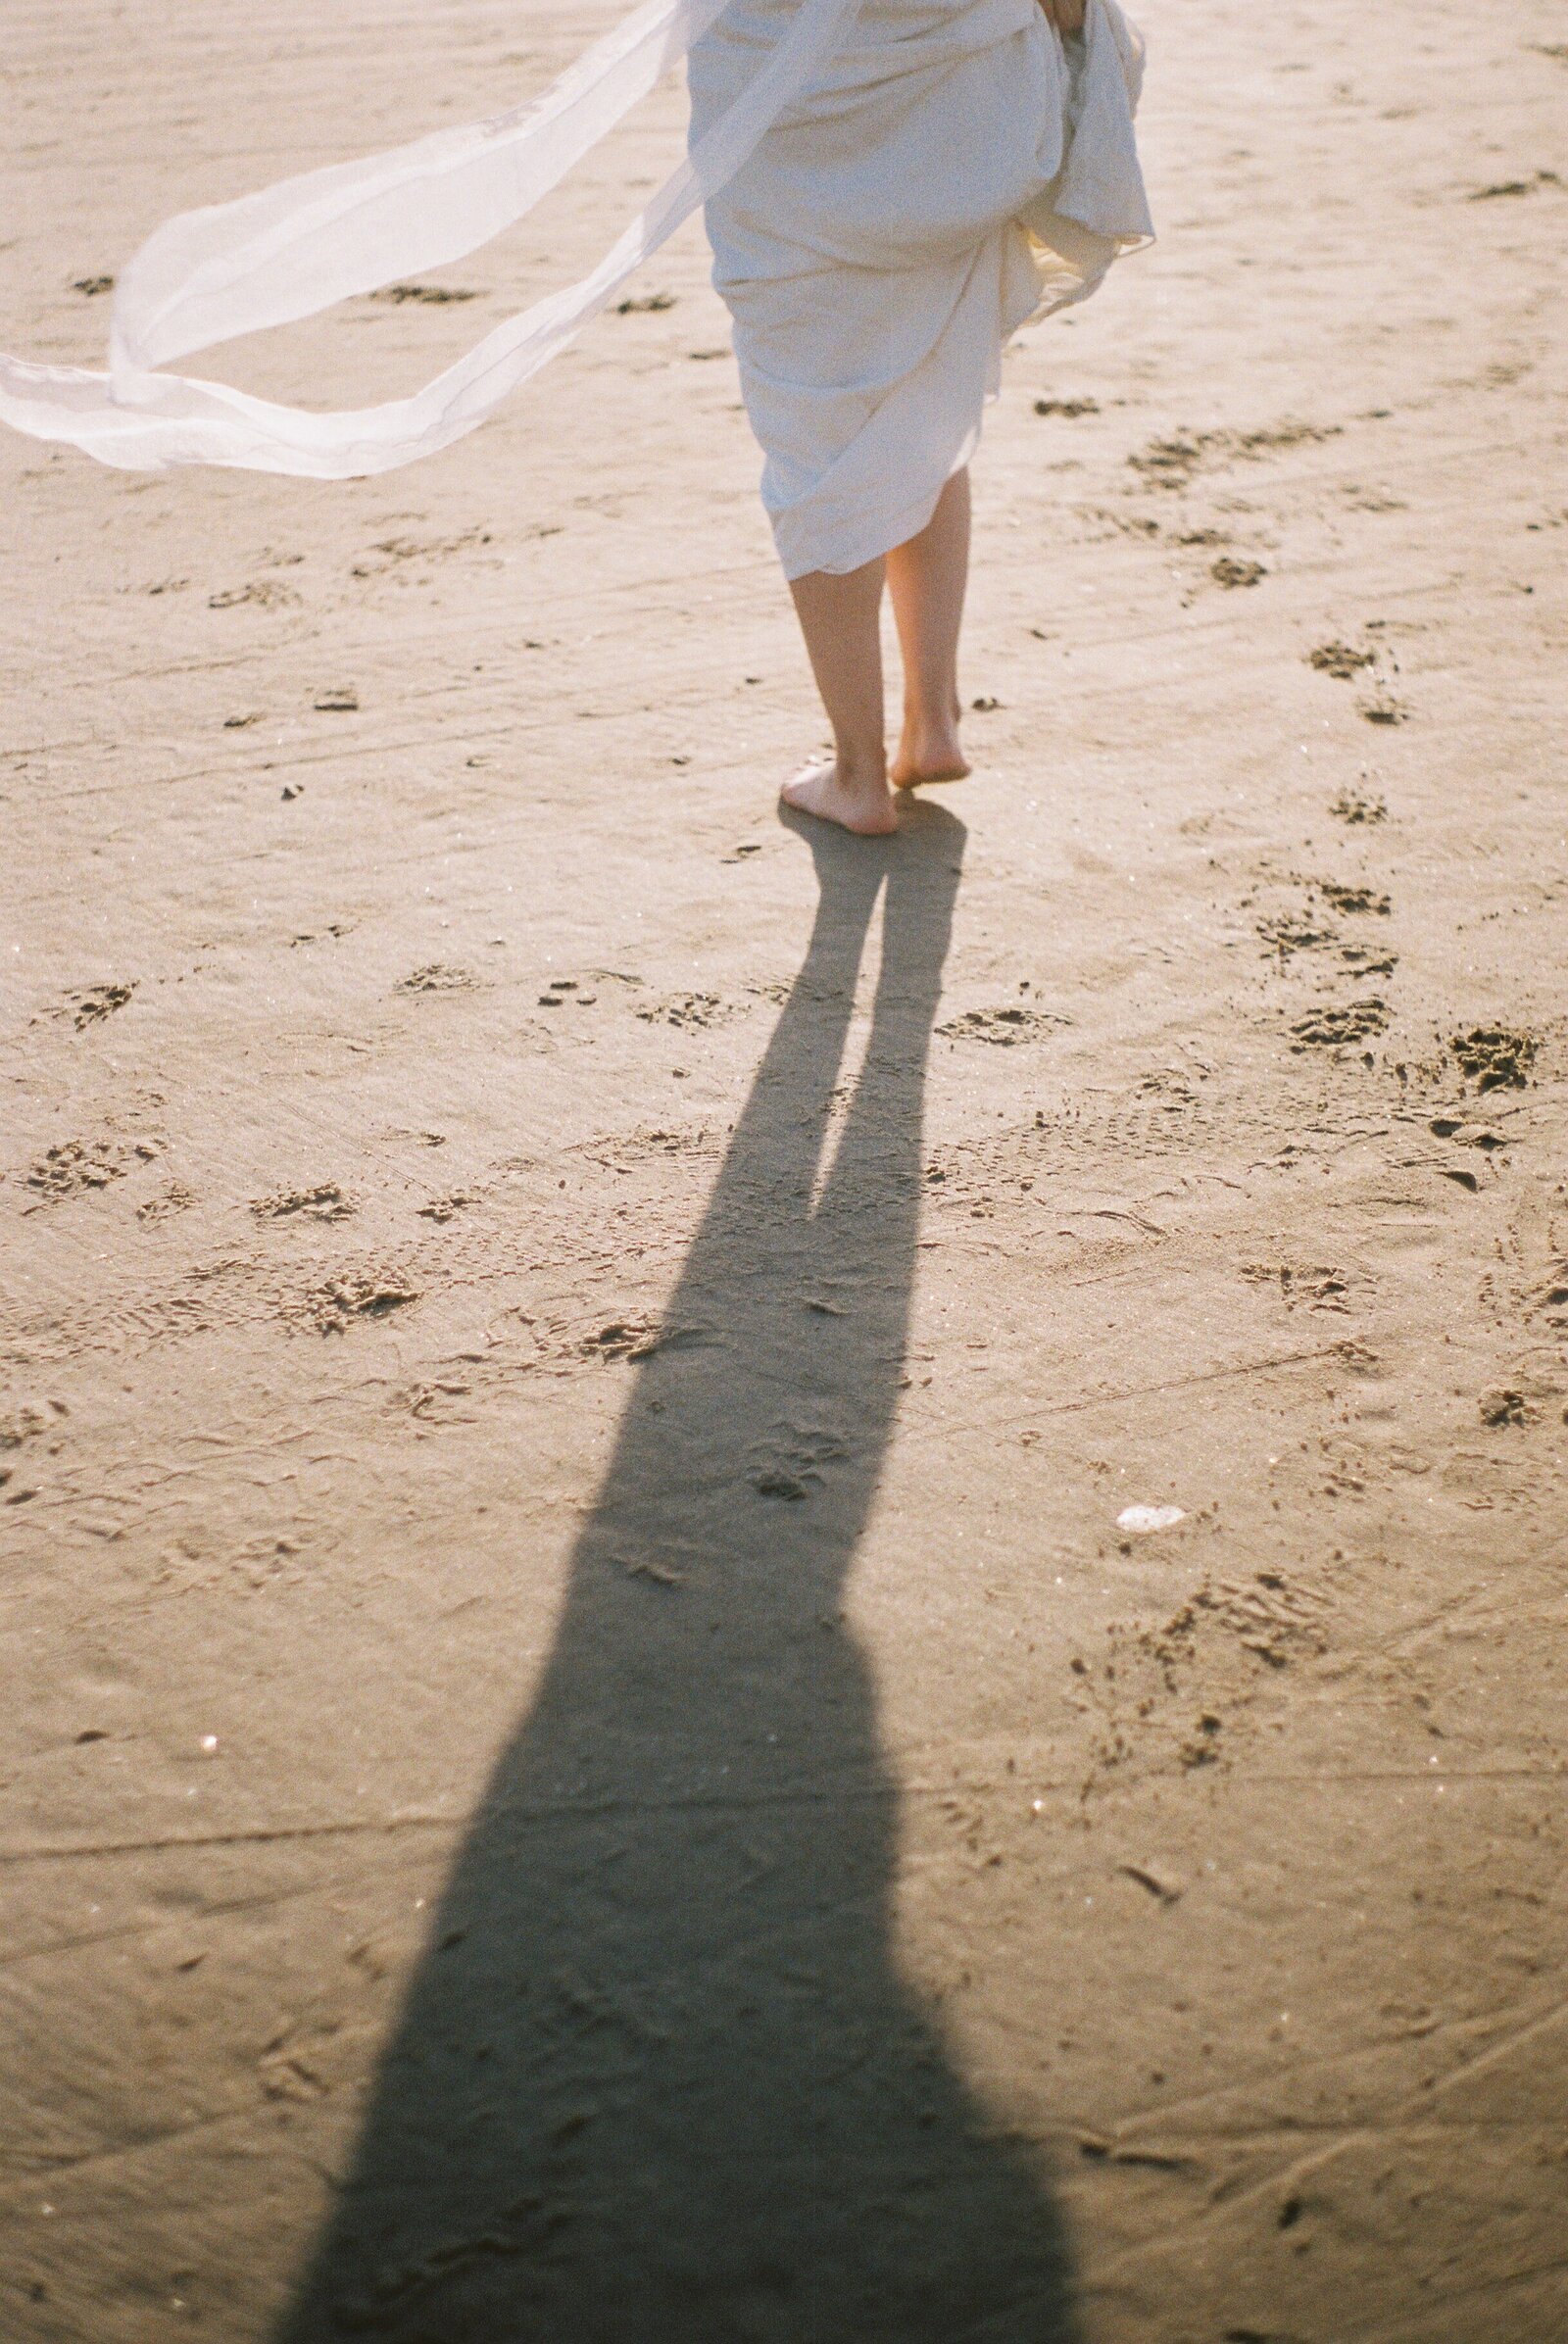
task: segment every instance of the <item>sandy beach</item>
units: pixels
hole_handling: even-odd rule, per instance
[[[1140,134],[1160,238],[1086,308],[1022,335],[976,464],[977,556],[963,682],[973,779],[924,796],[891,843],[814,834],[774,798],[823,726],[755,489],[759,465],[698,224],[492,425],[421,467],[339,487],[211,471],[142,477],[0,438],[1,1549],[5,1610],[0,2333],[17,2344],[1545,2344],[1568,2333],[1568,1892],[1564,1812],[1568,1413],[1567,28],[1551,0],[1140,4],[1152,64]],[[617,0],[16,6],[1,66],[0,349],[99,365],[115,270],[169,214],[514,104],[615,19]],[[415,387],[492,323],[591,264],[680,152],[683,93],[664,87],[533,220],[468,261],[196,366],[303,405],[359,405]]]

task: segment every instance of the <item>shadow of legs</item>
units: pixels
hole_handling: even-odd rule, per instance
[[[923,1080],[965,834],[951,815],[923,806],[897,841],[872,843],[811,828],[821,893],[809,952],[769,1045],[667,1312],[662,1344],[640,1370],[596,1507],[579,1539],[558,1640],[535,1703],[500,1763],[455,1870],[372,2097],[350,2179],[280,2331],[280,2344],[372,2335],[406,2344],[1067,2344],[1075,2335],[1061,2231],[1035,2174],[993,2139],[894,1959],[889,1923],[898,1795],[878,1750],[873,1682],[839,1614],[845,1578],[874,1499],[902,1380],[916,1245]],[[871,914],[885,888],[882,957],[866,1058],[825,1176],[834,1101]]]

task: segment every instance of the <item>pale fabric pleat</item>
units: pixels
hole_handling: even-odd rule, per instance
[[[36,438],[70,443],[108,464],[147,470],[199,463],[336,479],[385,471],[436,451],[471,430],[565,345],[694,211],[721,188],[842,38],[860,0],[802,0],[785,36],[590,275],[507,320],[416,395],[359,411],[317,413],[264,401],[224,385],[152,370],[167,362],[264,327],[316,314],[346,298],[470,253],[528,212],[718,19],[728,0],[650,0],[536,100],[482,124],[439,133],[375,158],[303,174],[241,200],[171,220],[136,255],[117,286],[108,372],[0,359],[0,419]]]
[[[1040,286],[1039,314],[1048,314],[1093,294],[1117,257],[1148,245],[1154,233],[1138,157],[1134,122],[1142,96],[1145,69],[1145,41],[1114,0],[1089,0],[1080,65],[1069,74],[1066,93],[1065,159],[1058,179],[1021,214]]]
[[[863,0],[854,29],[707,210],[716,285],[731,311],[743,394],[764,460],[762,494],[786,574],[852,571],[920,532],[947,481],[976,451],[985,404],[1000,390],[1003,346],[1028,319],[1088,297],[1118,256],[1152,236],[1133,126],[1143,79],[1143,43],[1113,0],[1091,0],[1082,40],[1063,43],[1033,0]],[[717,120],[787,19],[792,0],[735,0],[691,55],[694,122]]]

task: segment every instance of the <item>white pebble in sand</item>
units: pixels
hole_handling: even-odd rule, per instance
[[[1117,1529],[1135,1535],[1145,1535],[1173,1528],[1187,1518],[1184,1510],[1174,1506],[1132,1505],[1124,1509],[1117,1517]]]

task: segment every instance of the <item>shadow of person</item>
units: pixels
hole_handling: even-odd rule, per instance
[[[499,1764],[456,1867],[370,2102],[349,2181],[278,2333],[280,2344],[368,2336],[430,2344],[1065,2344],[1076,2335],[1062,2232],[1035,2173],[986,2128],[890,1942],[899,1799],[877,1743],[874,1681],[840,1613],[845,1581],[876,1493],[903,1378],[916,1245],[924,1074],[965,835],[951,814],[920,805],[894,841],[861,841],[809,824],[821,894],[808,955],[774,1031],[578,1545],[555,1648],[531,1710]],[[868,1048],[829,1164],[836,1096],[872,909],[885,887],[882,951]]]

